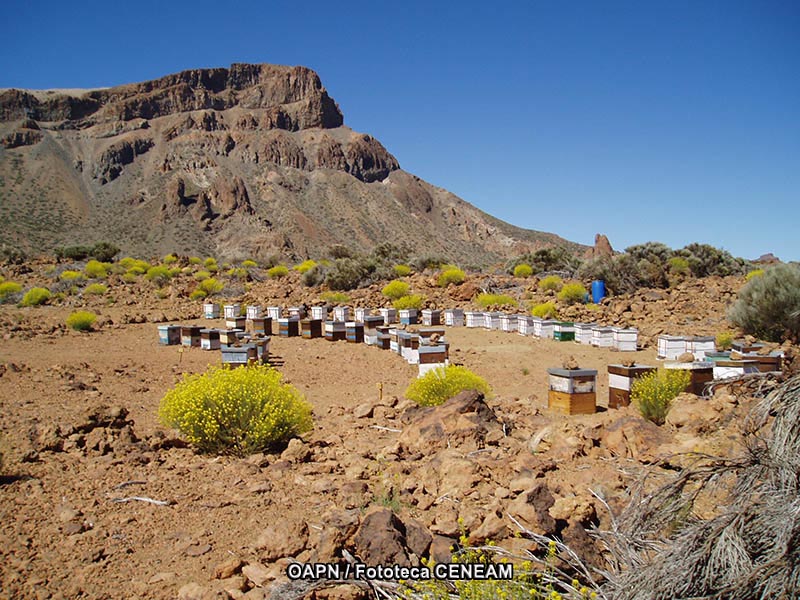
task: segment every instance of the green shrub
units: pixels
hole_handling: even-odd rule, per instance
[[[564,285],[558,295],[559,300],[568,304],[573,304],[583,302],[587,292],[583,285],[579,283],[571,283]]]
[[[393,266],[393,269],[397,277],[404,277],[409,275],[413,272],[410,266],[403,264],[398,264]]]
[[[75,281],[79,280],[83,278],[83,274],[79,271],[71,270],[65,270],[60,274],[59,279],[62,281]]]
[[[145,277],[150,281],[160,287],[166,284],[172,276],[168,267],[161,265],[148,268]]]
[[[745,278],[747,282],[748,282],[755,277],[759,277],[763,275],[764,273],[764,269],[759,268],[751,271],[746,274]]]
[[[101,262],[109,262],[113,261],[114,257],[120,252],[119,248],[112,244],[107,242],[97,242],[90,250],[88,257],[89,257]]]
[[[550,301],[548,302],[542,303],[535,306],[531,309],[531,314],[536,317],[539,317],[545,319],[551,319],[558,318],[558,314],[556,306],[554,302]]]
[[[721,332],[716,335],[716,344],[717,348],[723,350],[727,350],[731,348],[734,340],[734,336],[732,332],[724,331],[726,332]]]
[[[87,264],[84,271],[87,277],[94,279],[102,279],[106,278],[108,274],[107,269],[107,265],[97,260],[91,259]]]
[[[203,262],[201,258],[199,257],[193,256],[188,259],[189,264],[194,265],[199,265]]]
[[[345,246],[340,244],[336,244],[329,247],[327,254],[329,256],[333,259],[349,258],[353,258],[353,251],[349,248]]]
[[[520,278],[527,278],[532,276],[533,270],[531,266],[525,263],[521,263],[514,267],[513,276]]]
[[[37,306],[45,303],[50,299],[51,295],[50,291],[47,288],[35,287],[25,293],[21,302],[21,306]]]
[[[212,266],[216,268],[217,266],[217,262],[216,258],[211,257],[207,257],[203,262],[203,263],[206,268],[212,267]]]
[[[60,260],[64,259],[77,261],[86,259],[89,255],[91,248],[88,246],[70,246],[66,247],[55,248],[55,252],[56,258]]]
[[[4,281],[6,282],[0,283],[0,300],[7,296],[21,292],[22,288],[22,285],[18,283],[9,281]]]
[[[692,243],[675,252],[676,255],[681,256],[687,259],[692,274],[696,277],[704,277],[714,275],[722,276],[733,275],[743,275],[749,270],[750,264],[743,259],[733,257],[728,251],[705,244]]]
[[[451,267],[442,271],[438,278],[437,283],[440,287],[445,287],[452,284],[459,285],[465,281],[466,277],[465,272],[457,267],[447,266]]]
[[[255,261],[251,259],[247,259],[243,261],[242,260],[241,267],[242,267],[246,269],[250,269],[258,267],[258,263]]]
[[[409,261],[410,266],[417,272],[422,272],[428,269],[440,269],[442,265],[448,264],[448,259],[440,256],[425,256],[421,257],[415,257]]]
[[[678,369],[671,370],[663,369],[646,374],[634,380],[631,385],[631,399],[638,407],[643,417],[658,425],[663,424],[673,401],[679,394],[685,390],[690,383],[691,377],[689,371]]]
[[[420,309],[422,308],[426,300],[425,296],[418,294],[412,294],[400,298],[392,302],[393,307],[397,310]]]
[[[320,264],[315,267],[304,272],[301,277],[303,285],[310,287],[319,285],[323,283],[327,272],[324,266]]]
[[[514,298],[508,295],[485,293],[480,293],[475,299],[476,304],[483,309],[487,309],[491,307],[512,306],[517,306],[518,304]]]
[[[408,295],[410,288],[408,283],[398,280],[392,281],[382,288],[382,294],[392,300],[397,300]]]
[[[196,300],[206,298],[208,294],[203,290],[199,288],[196,288],[190,293],[189,298],[192,300]]]
[[[282,278],[288,276],[289,270],[286,266],[282,265],[277,265],[267,270],[268,277],[273,279]]]
[[[540,291],[558,291],[562,288],[563,284],[563,280],[559,276],[555,275],[552,275],[545,277],[539,282],[538,287]]]
[[[178,261],[178,257],[173,253],[167,255],[162,258],[162,263],[166,265],[171,265],[177,262]]]
[[[204,267],[208,272],[213,273],[217,273],[219,270],[219,266],[215,263],[210,264],[204,265]]]
[[[347,293],[327,291],[329,292],[324,292],[320,295],[321,301],[332,304],[346,304],[350,301],[350,297]]]
[[[422,406],[434,406],[439,405],[463,391],[468,390],[476,390],[482,393],[487,397],[491,395],[491,390],[486,380],[462,366],[450,365],[431,370],[423,376],[416,379],[409,385],[405,392],[405,397]]]
[[[168,270],[170,277],[176,277],[182,274],[183,270],[179,267],[173,267]]]
[[[77,331],[87,331],[91,330],[93,325],[97,318],[97,315],[88,311],[78,311],[69,315],[66,320],[66,325],[70,328]]]
[[[249,278],[249,273],[247,269],[239,267],[240,268],[231,268],[225,273],[230,277],[238,279],[245,280]]]
[[[196,272],[193,276],[193,278],[197,281],[202,281],[209,278],[211,276],[210,272],[209,272],[205,270],[203,270]]]
[[[292,268],[302,274],[309,270],[313,268],[317,265],[316,261],[309,259],[297,265]]]
[[[207,296],[211,296],[220,292],[224,289],[225,285],[224,283],[219,281],[214,278],[207,278],[199,283],[198,289],[202,290]]]
[[[690,268],[688,260],[686,258],[679,256],[674,256],[668,260],[668,264],[670,272],[675,275],[684,276],[690,274]]]
[[[133,283],[137,281],[138,277],[136,273],[129,271],[127,272],[121,276],[122,281],[125,283]]]
[[[107,286],[103,284],[99,283],[94,283],[89,285],[84,289],[83,293],[87,295],[104,295],[108,290]]]
[[[740,327],[744,332],[766,340],[779,342],[786,339],[795,340],[800,339],[800,266],[789,264],[783,264],[767,269],[762,276],[753,277],[740,291],[738,298],[730,310],[728,317],[733,324]]]
[[[281,382],[282,373],[264,364],[230,369],[211,367],[206,373],[186,375],[161,401],[159,416],[164,425],[178,429],[186,436],[187,440],[203,452],[226,453],[242,456],[270,449],[312,429],[311,407],[295,387]]]
[[[358,288],[362,283],[368,281],[370,274],[370,269],[375,266],[365,261],[358,259],[346,258],[348,259],[338,259],[325,275],[325,282],[331,290],[350,290]]]

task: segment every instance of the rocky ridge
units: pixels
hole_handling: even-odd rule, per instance
[[[31,91],[11,89],[0,91],[0,192],[8,206],[0,242],[38,250],[105,239],[117,242],[125,252],[143,255],[172,251],[221,254],[239,258],[277,254],[298,258],[320,253],[337,242],[362,251],[388,239],[460,261],[484,264],[550,245],[577,246],[554,235],[516,228],[491,217],[451,194],[403,171],[395,157],[374,137],[347,128],[341,111],[313,71],[305,67],[235,64],[229,68],[195,69],[145,82],[87,91]]]

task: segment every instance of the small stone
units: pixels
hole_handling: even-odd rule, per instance
[[[372,417],[374,409],[373,405],[369,403],[364,403],[357,406],[353,409],[353,416],[356,418],[367,418]]]
[[[240,571],[244,564],[242,560],[237,557],[230,557],[230,558],[216,566],[214,570],[214,579],[228,579]]]
[[[689,352],[685,352],[678,356],[677,361],[681,363],[687,363],[694,362],[695,358],[693,354]]]
[[[211,551],[211,545],[207,544],[193,544],[186,549],[185,552],[186,555],[193,557],[201,556]]]
[[[261,587],[265,583],[271,579],[268,569],[260,563],[250,563],[242,568],[242,574],[257,587]]]
[[[148,581],[149,584],[152,584],[169,581],[173,580],[177,575],[173,572],[161,572],[152,576]]]

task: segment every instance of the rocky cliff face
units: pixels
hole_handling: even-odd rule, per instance
[[[126,252],[209,252],[242,256],[275,252],[301,257],[340,242],[360,251],[387,240],[418,247],[420,253],[446,254],[454,260],[484,263],[555,243],[571,245],[554,235],[518,229],[484,214],[451,194],[402,171],[397,160],[373,137],[355,132],[343,125],[343,115],[314,72],[304,67],[235,64],[228,68],[190,70],[151,81],[83,92],[4,90],[0,94],[0,193],[8,209],[1,215],[0,241],[42,251],[58,245],[108,239],[122,245]]]

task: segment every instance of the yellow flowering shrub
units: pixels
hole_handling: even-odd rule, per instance
[[[480,293],[475,299],[476,304],[483,309],[487,309],[491,307],[508,306],[517,306],[517,301],[511,296],[503,294]]]
[[[631,386],[631,398],[639,409],[643,417],[658,425],[664,424],[672,402],[689,385],[691,377],[689,371],[677,369],[664,369],[646,374],[634,380]]]
[[[293,267],[296,271],[302,274],[312,269],[317,266],[317,262],[311,259],[308,259]]]
[[[587,293],[587,291],[582,284],[575,282],[569,283],[563,286],[557,296],[559,300],[568,304],[575,304],[583,301]]]
[[[93,325],[97,318],[97,315],[88,311],[76,311],[69,315],[66,320],[66,325],[70,328],[77,331],[87,331],[91,330]]]
[[[84,289],[83,293],[86,295],[103,295],[107,293],[108,289],[106,285],[99,283],[94,283],[89,285]]]
[[[439,405],[463,391],[468,390],[476,390],[487,396],[491,396],[491,389],[486,380],[462,366],[448,365],[431,370],[423,376],[413,380],[405,392],[405,397],[422,406],[434,406]]]
[[[410,275],[412,271],[411,267],[407,265],[403,264],[397,264],[392,267],[394,272],[397,277],[404,277]]]
[[[411,294],[399,298],[393,301],[392,305],[396,310],[421,309],[425,302],[426,298],[424,295],[416,294]]]
[[[536,317],[539,317],[545,319],[549,319],[558,318],[557,310],[555,304],[551,301],[547,301],[549,302],[542,303],[535,306],[531,309],[531,314]]]
[[[540,291],[556,291],[560,290],[563,285],[563,281],[560,276],[554,275],[549,276],[545,277],[539,282],[538,286]]]
[[[288,275],[289,271],[287,267],[283,265],[277,265],[272,267],[267,270],[267,276],[273,279],[282,278]]]
[[[232,369],[212,367],[204,374],[189,374],[163,397],[158,415],[164,425],[175,428],[185,435],[188,441],[204,452],[232,454],[242,456],[269,449],[312,429],[311,407],[295,387],[281,382],[282,374],[268,365],[252,365]]]
[[[450,268],[443,269],[437,280],[438,287],[446,287],[451,284],[458,285],[464,282],[466,278],[466,275],[464,271],[451,265],[446,266]]]
[[[397,300],[409,294],[410,287],[408,283],[398,280],[393,280],[381,289],[381,293],[388,298],[392,300]]]

